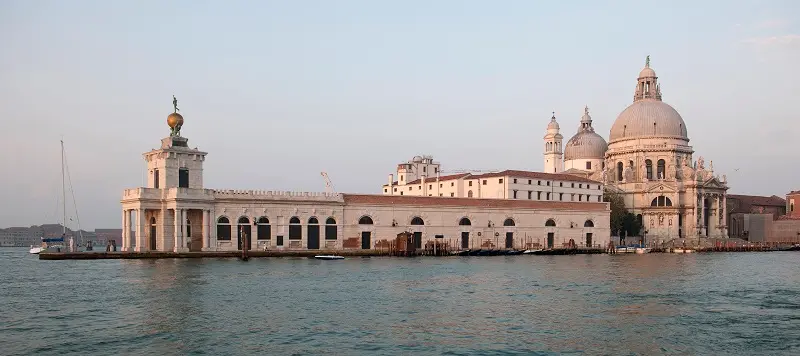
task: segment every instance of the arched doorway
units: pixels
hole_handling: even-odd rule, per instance
[[[149,242],[150,250],[154,250],[153,251],[157,250],[157,229],[156,220],[155,216],[150,218],[149,238]]]
[[[361,239],[361,249],[371,249],[371,231],[363,231],[372,227],[362,226]],[[358,221],[359,225],[373,225],[373,221],[370,217],[365,215],[361,217]]]
[[[591,229],[590,230],[585,232],[585,241],[586,247],[592,247],[593,241],[592,242],[593,234]],[[584,228],[594,228],[594,224],[592,220],[586,220],[584,224]]]
[[[228,218],[224,216],[220,216],[217,221],[217,241],[231,241],[231,224]]]
[[[245,247],[247,250],[251,250],[252,248],[250,241],[251,237],[251,230],[250,221],[248,217],[243,216],[238,219],[237,234],[237,249],[242,251]]]
[[[320,236],[319,223],[317,217],[312,217],[308,219],[307,230],[307,249],[320,249]]]
[[[548,231],[546,235],[546,246],[549,250],[550,249],[554,248],[555,240],[554,242],[555,236],[555,232],[550,230],[553,230],[556,226],[556,222],[552,219],[548,219],[546,222],[545,227],[546,227]]]
[[[505,240],[505,248],[508,249],[513,249],[514,243],[514,235],[513,231],[506,231]],[[508,218],[504,220],[503,226],[507,228],[513,227],[515,226],[515,222],[512,218]]]
[[[414,244],[415,248],[419,249],[422,248],[422,231],[413,231],[412,234],[412,240]],[[424,226],[424,220],[419,217],[415,217],[411,220],[410,225],[415,226]]]
[[[469,247],[469,231],[462,231],[461,234],[461,248],[464,249],[468,249]],[[462,217],[459,222],[459,226],[471,226],[471,222],[469,218],[465,217]],[[461,229],[465,229],[467,228],[463,228]]]

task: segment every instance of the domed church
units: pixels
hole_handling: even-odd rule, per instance
[[[673,107],[662,101],[662,94],[657,75],[651,67],[649,57],[638,76],[632,104],[623,110],[612,125],[607,141],[594,131],[588,106],[584,110],[577,133],[569,139],[562,152],[559,126],[554,115],[548,125],[545,139],[545,171],[574,174],[605,183],[608,190],[622,195],[628,210],[637,216],[643,227],[642,232],[645,242],[664,242],[677,238],[727,238],[726,203],[727,184],[725,175],[715,175],[712,160],[707,165],[702,156],[693,161],[694,150],[689,144],[688,130],[682,117]],[[626,242],[637,242],[628,238]]]

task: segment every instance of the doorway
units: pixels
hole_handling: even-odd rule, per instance
[[[554,234],[553,232],[549,232],[548,234],[547,232],[547,248],[553,248],[554,246]]]
[[[320,234],[319,225],[313,225],[309,224],[307,227],[307,249],[320,249]]]
[[[505,248],[508,249],[512,249],[513,247],[513,232],[506,232],[505,241]]]
[[[370,249],[371,247],[371,232],[367,231],[363,231],[361,234],[361,248],[364,249]]]
[[[462,232],[461,235],[461,248],[464,249],[468,249],[469,247],[469,232]]]
[[[586,237],[585,239],[586,247],[592,247],[592,233],[586,233]]]
[[[149,238],[149,242],[150,250],[156,251],[155,250],[157,249],[156,238],[157,229],[156,225],[156,221],[155,217],[151,217],[150,221]]]
[[[413,242],[414,245],[416,249],[421,249],[422,247],[422,232],[413,232],[412,236]]]

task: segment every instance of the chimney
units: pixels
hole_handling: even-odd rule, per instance
[[[394,181],[393,178],[393,174],[389,174],[388,178],[389,180],[388,184],[389,186],[389,194],[392,195],[393,195],[394,189],[393,185]]]

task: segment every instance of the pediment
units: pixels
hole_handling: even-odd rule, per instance
[[[677,187],[666,183],[660,182],[658,183],[652,184],[647,187],[646,191],[649,193],[656,193],[660,194],[675,193],[677,192]]]
[[[702,187],[704,188],[711,189],[727,189],[727,186],[723,183],[722,183],[715,177],[713,177],[709,179],[702,183]]]

